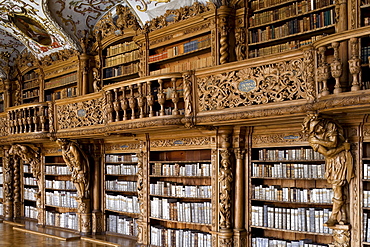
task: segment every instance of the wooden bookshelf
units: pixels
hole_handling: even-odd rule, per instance
[[[273,238],[286,243],[291,243],[305,239],[310,239],[311,243],[316,243],[320,246],[325,246],[332,241],[332,230],[323,226],[330,214],[332,205],[332,190],[324,178],[325,170],[325,163],[322,155],[315,152],[309,147],[286,147],[252,148],[252,159],[250,179],[251,200],[250,217],[251,221],[252,245],[257,244],[264,244],[265,239]],[[287,234],[280,234],[283,232]]]
[[[34,69],[32,69],[24,74],[22,77],[22,87],[21,91],[22,103],[32,103],[39,102],[40,92],[40,84],[38,72]]]

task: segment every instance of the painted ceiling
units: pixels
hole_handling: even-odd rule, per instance
[[[6,77],[6,66],[14,64],[14,60],[20,53],[30,52],[40,59],[49,54],[66,49],[82,50],[78,42],[86,31],[92,31],[94,26],[100,18],[109,12],[114,16],[117,5],[128,6],[137,18],[142,26],[148,21],[153,18],[164,14],[167,9],[177,9],[184,6],[189,6],[196,2],[206,2],[209,0],[27,0],[0,0],[0,78]],[[218,0],[214,1],[218,6]]]

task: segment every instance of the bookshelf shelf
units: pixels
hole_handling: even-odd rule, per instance
[[[336,5],[330,5],[320,8],[296,15],[291,16],[286,18],[283,18],[269,22],[257,25],[250,26],[248,29],[251,30],[262,27],[267,26],[278,23],[293,19],[294,19],[308,15],[325,10],[333,8]]]
[[[153,217],[149,217],[151,220],[162,221],[170,223],[184,224],[188,226],[204,226],[211,227],[211,224],[195,223],[191,222],[187,222],[171,220],[159,218]]]
[[[281,3],[273,4],[269,5],[271,6],[267,6],[265,7],[259,8],[259,6],[255,6],[254,8],[253,3],[254,2],[257,4],[258,4],[258,1],[252,1],[251,0],[252,4],[252,11],[255,13],[261,12],[271,9],[273,9],[280,6],[286,5],[290,3],[297,2],[294,0],[288,0],[286,1],[282,1]],[[256,8],[258,9],[255,9]]]
[[[254,226],[250,226],[253,228],[257,229],[261,229],[275,231],[280,231],[292,233],[299,234],[315,235],[320,236],[326,236],[331,237],[332,235],[328,233],[309,232],[305,231],[295,231],[283,229],[276,228],[264,227]]]
[[[255,199],[251,199],[252,201],[261,202],[277,203],[286,204],[303,205],[309,205],[326,206],[330,206],[333,204],[331,203],[320,203],[306,202],[302,202],[286,201],[270,200]]]
[[[208,201],[212,199],[213,198],[207,197],[209,198],[197,197],[191,197],[181,196],[183,197],[175,196],[160,195],[154,194],[150,194],[149,196],[153,197],[170,198],[178,199],[191,200]]]
[[[189,57],[195,56],[201,53],[209,52],[211,47],[209,46],[208,46],[188,52],[170,57],[168,57],[149,62],[149,64],[162,64],[177,60],[181,59],[185,59]]]
[[[104,209],[107,211],[116,213],[131,217],[132,218],[139,218],[139,214],[138,213],[134,213],[122,211],[110,209]]]

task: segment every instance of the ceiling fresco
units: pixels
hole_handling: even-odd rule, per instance
[[[74,49],[80,51],[81,49],[79,41],[83,37],[86,32],[92,32],[94,26],[105,14],[109,13],[114,17],[117,5],[127,6],[137,18],[140,25],[144,26],[146,22],[164,13],[169,9],[176,9],[185,6],[189,6],[196,2],[206,2],[209,0],[27,0],[0,0],[0,78],[5,78],[7,73],[5,67],[14,63],[14,58],[23,52],[31,52],[37,59],[41,59],[45,56],[58,51],[66,49]],[[217,4],[219,1],[212,1]]]

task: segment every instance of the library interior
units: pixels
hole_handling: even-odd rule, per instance
[[[370,247],[370,0],[101,0],[97,1],[53,0],[0,0],[0,230],[4,246],[19,246],[28,241],[39,246],[258,247]]]

